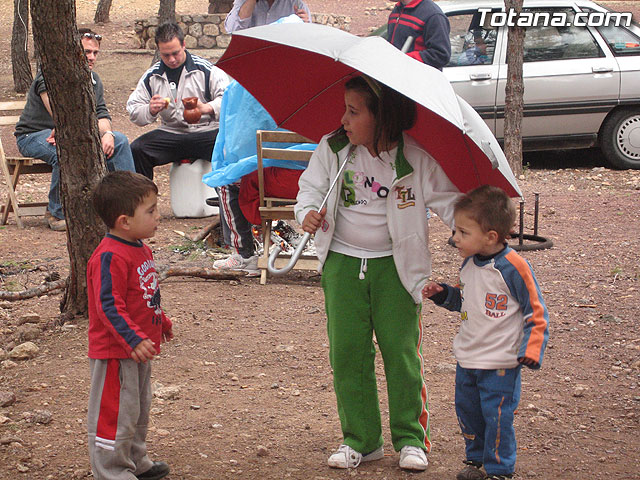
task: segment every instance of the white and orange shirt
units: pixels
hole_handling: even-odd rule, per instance
[[[450,310],[460,311],[462,322],[453,344],[454,355],[461,367],[472,369],[499,369],[516,367],[524,356],[538,361],[532,368],[540,368],[549,333],[548,326],[550,318],[537,281],[529,263],[508,246],[489,260],[476,256],[466,258],[460,270],[460,284],[457,288],[446,285],[447,297],[440,305]]]

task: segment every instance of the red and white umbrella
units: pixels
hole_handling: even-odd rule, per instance
[[[408,131],[440,164],[453,183],[464,193],[485,183],[500,187],[513,197],[522,195],[499,144],[479,115],[463,100],[456,95],[446,77],[439,71],[407,56],[380,37],[359,37],[334,28],[316,24],[301,23],[285,24],[255,27],[233,33],[231,43],[216,65],[242,84],[266,109],[280,127],[296,132],[318,142],[322,136],[338,128],[344,109],[344,84],[352,77],[363,73],[416,101],[418,108],[416,125]]]

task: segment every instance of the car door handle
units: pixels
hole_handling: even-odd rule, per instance
[[[491,78],[491,74],[489,73],[479,73],[477,74],[470,74],[469,76],[472,81],[479,81],[490,80]]]
[[[592,72],[596,74],[609,73],[610,73],[614,70],[613,69],[612,67],[592,67]]]

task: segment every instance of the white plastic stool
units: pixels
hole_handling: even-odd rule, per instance
[[[177,163],[173,163],[170,170],[170,198],[172,210],[174,215],[179,218],[189,217],[190,218],[200,218],[215,215],[219,213],[219,208],[211,206],[206,204],[206,199],[212,197],[217,197],[217,193],[214,188],[210,187],[202,182],[203,175],[211,171],[211,165],[210,161],[199,159],[192,162],[189,160],[183,160]]]

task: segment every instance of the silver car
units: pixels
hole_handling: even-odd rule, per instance
[[[616,167],[640,169],[640,26],[634,22],[624,27],[630,15],[620,16],[590,1],[524,0],[522,22],[527,23],[524,46],[524,105],[522,135],[525,150],[541,150],[565,148],[584,148],[599,145],[609,162]],[[450,62],[443,70],[457,92],[477,110],[500,141],[503,137],[504,125],[508,15],[502,1],[438,1],[450,21],[452,54]]]

